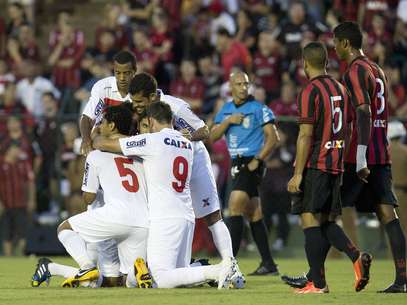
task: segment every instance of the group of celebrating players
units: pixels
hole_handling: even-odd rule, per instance
[[[114,57],[114,76],[100,80],[93,87],[90,99],[83,113],[80,124],[82,138],[81,151],[86,157],[82,190],[88,210],[64,221],[58,228],[58,238],[80,268],[75,268],[55,263],[46,258],[40,259],[32,279],[32,286],[37,287],[54,275],[65,276],[64,287],[90,286],[94,287],[111,286],[174,288],[216,282],[219,289],[243,288],[246,283],[235,258],[230,233],[222,219],[215,181],[208,152],[202,141],[208,138],[229,137],[228,131],[232,125],[249,125],[242,114],[233,115],[224,109],[241,107],[235,100],[226,104],[217,117],[212,135],[204,122],[192,113],[187,103],[158,89],[154,77],[146,73],[136,73],[136,60],[130,52],[122,51]],[[325,278],[324,263],[331,246],[347,254],[353,264],[356,292],[363,290],[369,282],[372,256],[358,249],[335,222],[343,207],[356,207],[357,211],[375,213],[387,232],[394,260],[396,275],[395,282],[380,292],[388,293],[407,292],[405,237],[396,214],[397,200],[392,190],[391,164],[387,138],[388,111],[386,78],[380,67],[364,56],[362,49],[362,33],[357,23],[344,21],[334,29],[335,48],[339,58],[346,61],[349,66],[342,84],[326,73],[328,57],[325,46],[319,42],[312,42],[303,48],[304,70],[310,81],[298,95],[299,131],[294,175],[288,184],[288,190],[292,195],[292,213],[300,215],[305,238],[305,251],[310,270],[306,275],[297,277],[282,276],[282,280],[294,288],[295,293],[329,293]],[[206,260],[191,261],[191,249],[195,218],[205,218],[222,259],[221,263],[209,266]],[[230,76],[233,83],[241,83],[242,105],[247,100],[248,78],[242,71]],[[257,155],[248,162],[248,171],[254,171],[267,156]],[[273,114],[263,110],[262,115],[263,125],[268,124]],[[239,152],[237,137],[229,151]]]

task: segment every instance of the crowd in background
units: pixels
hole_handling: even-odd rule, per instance
[[[299,1],[267,0],[151,0],[99,1],[97,5],[104,5],[103,14],[94,25],[94,35],[89,39],[85,39],[84,29],[77,26],[73,20],[86,19],[87,15],[81,15],[80,5],[73,6],[77,10],[63,10],[56,15],[52,31],[44,33],[35,17],[36,6],[43,1],[9,1],[8,8],[0,13],[0,155],[0,208],[19,208],[38,215],[62,211],[73,214],[82,209],[81,191],[83,158],[77,154],[78,119],[96,81],[112,74],[112,59],[115,53],[123,49],[131,50],[137,56],[137,69],[154,74],[161,89],[188,102],[192,110],[210,125],[215,114],[222,104],[230,99],[228,75],[237,68],[248,73],[253,84],[251,91],[257,100],[268,105],[278,118],[281,141],[267,162],[267,172],[262,185],[262,196],[267,225],[272,226],[271,215],[276,213],[278,226],[276,249],[286,244],[289,232],[287,213],[291,203],[285,187],[291,174],[294,157],[296,135],[295,118],[297,110],[296,94],[307,81],[302,69],[301,47],[313,40],[323,41],[327,46],[330,58],[328,72],[339,79],[346,68],[346,64],[338,60],[333,49],[332,30],[342,20],[357,20],[364,29],[364,49],[367,55],[383,67],[389,82],[389,104],[391,116],[407,121],[407,0],[321,0]],[[221,140],[215,143],[208,143],[220,193],[224,203],[229,179],[229,158],[225,142]],[[195,241],[195,251],[210,244],[202,233],[202,238]],[[47,36],[48,44],[40,44],[40,35]],[[35,197],[28,191],[34,182],[36,191]]]

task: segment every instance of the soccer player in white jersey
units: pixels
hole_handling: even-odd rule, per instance
[[[158,102],[150,105],[147,109],[147,114],[151,133],[120,139],[109,139],[101,137],[96,137],[93,143],[94,148],[106,151],[121,152],[127,156],[137,156],[142,158],[148,190],[148,199],[150,228],[147,246],[147,258],[153,278],[159,288],[170,288],[196,284],[211,280],[218,280],[218,289],[230,287],[233,277],[237,272],[235,263],[231,257],[223,260],[221,264],[209,266],[189,267],[194,227],[195,216],[192,206],[190,190],[191,172],[193,165],[193,144],[179,132],[173,129],[172,122],[173,117],[170,106],[162,102]]]
[[[113,57],[113,64],[114,76],[107,77],[100,80],[94,84],[91,90],[91,95],[88,102],[85,107],[80,120],[80,131],[82,139],[81,148],[81,153],[87,155],[92,150],[91,143],[91,133],[94,125],[100,123],[104,109],[109,106],[118,105],[126,101],[130,102],[130,98],[128,94],[128,89],[130,81],[136,73],[137,68],[135,55],[128,51],[120,51]]]
[[[209,134],[209,130],[206,124],[197,116],[192,112],[188,104],[184,101],[178,98],[164,94],[159,90],[157,92],[157,83],[154,77],[147,73],[137,73],[131,81],[129,87],[129,91],[133,106],[133,110],[139,115],[144,112],[148,104],[158,101],[164,102],[170,106],[174,116],[174,122],[175,128],[179,130],[192,141],[194,149],[194,162],[192,170],[191,185],[191,194],[193,207],[196,218],[204,218],[212,235],[215,244],[222,258],[226,259],[233,256],[232,242],[229,231],[222,218],[216,183],[213,173],[209,154],[202,141],[208,138]]]
[[[58,227],[58,237],[67,251],[79,265],[80,270],[75,277],[79,281],[92,281],[99,276],[94,262],[90,259],[86,250],[86,243],[93,243],[113,239],[117,242],[120,264],[120,273],[129,275],[136,273],[140,286],[151,286],[152,282],[143,260],[146,258],[146,248],[148,229],[147,193],[143,167],[140,161],[126,158],[120,155],[95,150],[87,156],[83,181],[84,201],[89,204],[94,201],[100,185],[104,191],[104,197],[105,205],[99,208],[90,210],[69,218]],[[106,108],[100,128],[101,135],[106,136],[110,139],[116,139],[129,133],[132,123],[132,112],[125,105]],[[136,262],[133,267],[133,262],[137,258]]]

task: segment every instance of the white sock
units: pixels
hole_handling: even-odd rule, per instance
[[[99,276],[98,280],[97,280],[94,288],[98,288],[102,286],[103,280],[103,276],[101,272],[100,271]]]
[[[211,266],[204,266],[189,268],[191,267],[182,268],[178,268],[171,270],[163,271],[159,271],[153,276],[159,288],[173,288],[181,286],[187,286],[200,284],[209,280],[218,280],[219,269],[218,265],[213,265]]]
[[[209,230],[211,231],[214,243],[221,256],[222,259],[226,259],[230,257],[234,258],[233,253],[232,242],[229,230],[228,229],[223,220],[224,219],[221,219],[211,226],[209,226]]]
[[[98,244],[96,243],[86,243],[86,248],[88,256],[92,261],[96,265],[97,265],[98,259]]]
[[[136,288],[137,286],[137,279],[136,281],[134,266],[132,266],[129,270],[127,274],[126,283],[126,287],[129,288]]]
[[[71,230],[63,230],[58,234],[58,238],[72,258],[76,261],[81,269],[86,269],[91,268],[96,266],[89,257],[86,250],[86,244],[84,240],[79,236],[79,234]]]
[[[65,279],[73,277],[78,273],[79,269],[74,267],[60,264],[56,263],[49,263],[48,266],[48,268],[52,276],[61,276],[65,278]]]

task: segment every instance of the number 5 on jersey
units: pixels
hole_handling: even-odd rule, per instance
[[[131,159],[124,158],[120,157],[115,157],[117,158],[114,158],[120,177],[126,177],[130,176],[128,180],[123,179],[122,182],[123,187],[129,192],[137,192],[139,189],[139,182],[136,174],[133,170],[128,167],[125,166],[128,165],[132,165],[134,161]]]

